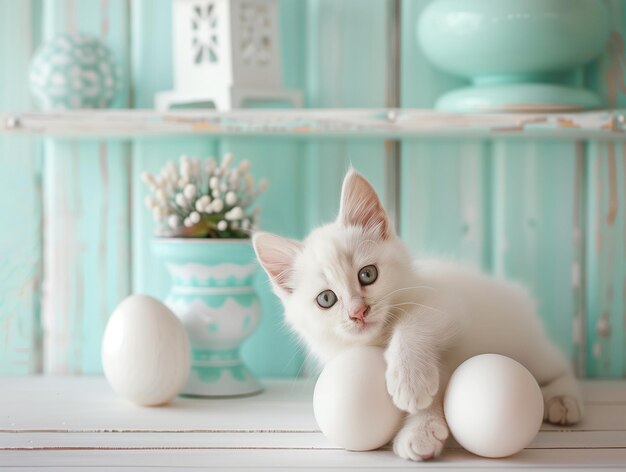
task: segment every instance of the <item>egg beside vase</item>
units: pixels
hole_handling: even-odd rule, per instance
[[[178,318],[163,304],[150,296],[142,295],[132,295],[123,300],[112,313],[104,333],[101,352],[104,374],[116,394],[134,403],[145,406],[155,406],[167,403],[178,395],[187,381],[191,365],[189,340],[186,332]]]

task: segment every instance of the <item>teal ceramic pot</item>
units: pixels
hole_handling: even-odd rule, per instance
[[[473,86],[456,91],[438,101],[438,108],[471,111],[520,111],[582,109],[601,106],[600,99],[591,92],[568,85],[567,81],[573,70],[597,57],[604,49],[608,39],[609,30],[608,13],[602,0],[434,0],[423,12],[418,21],[417,30],[418,40],[426,56],[437,66],[444,70],[470,79]]]
[[[253,285],[257,267],[254,251],[249,240],[194,239],[190,238],[160,238],[153,241],[153,252],[164,262],[172,281],[171,289],[165,300],[166,305],[180,318],[188,333],[192,350],[192,366],[189,380],[182,394],[198,396],[233,396],[254,394],[261,391],[262,387],[240,360],[239,350],[242,342],[255,331],[259,323],[261,312],[259,299]]]
[[[29,75],[30,88],[36,104],[44,110],[105,108],[111,105],[118,89],[118,69],[109,48],[96,38],[79,33],[60,35],[41,45],[31,61]]]

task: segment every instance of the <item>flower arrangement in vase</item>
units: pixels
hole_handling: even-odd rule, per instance
[[[175,162],[168,162],[157,176],[144,172],[142,179],[151,191],[144,201],[152,213],[157,226],[153,249],[155,254],[163,260],[172,280],[172,285],[165,302],[181,320],[189,335],[192,352],[192,366],[188,382],[182,393],[195,396],[232,396],[252,394],[261,391],[261,386],[241,361],[239,353],[240,345],[256,328],[260,320],[260,303],[253,285],[257,264],[249,236],[258,220],[258,208],[252,208],[257,198],[267,187],[267,181],[261,180],[257,185],[249,170],[249,161],[242,161],[237,167],[233,166],[233,156],[227,153],[219,163],[213,157],[205,161],[195,158],[181,157],[177,166]]]

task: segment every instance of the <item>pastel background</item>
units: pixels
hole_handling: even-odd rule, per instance
[[[341,180],[350,163],[368,177],[384,196],[385,149],[382,140],[364,139],[293,140],[280,138],[148,138],[124,140],[66,140],[0,136],[0,373],[21,374],[37,373],[84,374],[101,373],[100,342],[108,317],[119,301],[132,292],[164,296],[169,277],[149,249],[154,224],[143,206],[144,188],[138,176],[144,171],[154,171],[181,154],[207,156],[233,152],[238,159],[250,159],[256,176],[269,178],[272,186],[262,199],[262,228],[293,237],[304,237],[311,228],[336,215]],[[429,253],[461,258],[492,272],[525,282],[536,297],[551,338],[566,352],[579,374],[594,377],[624,377],[626,373],[626,150],[623,145],[607,141],[504,139],[494,136],[488,140],[406,139],[401,146],[400,234],[417,255]],[[122,88],[114,104],[115,108],[151,108],[155,92],[172,88],[170,0],[0,0],[0,111],[23,111],[33,109],[27,83],[28,62],[37,44],[61,32],[80,31],[97,35],[111,48],[122,68]],[[384,108],[386,101],[387,2],[377,0],[281,0],[281,27],[285,86],[302,90],[307,108]],[[304,354],[282,324],[281,308],[261,274],[257,282],[264,307],[261,327],[244,347],[245,362],[260,376],[297,376],[303,373]],[[431,67],[416,44],[415,24],[427,0],[402,0],[401,106],[430,109],[440,94],[463,83]],[[600,92],[607,108],[623,108],[626,98],[624,41],[626,4],[619,0],[608,0],[613,32],[603,58],[572,75],[571,80]]]

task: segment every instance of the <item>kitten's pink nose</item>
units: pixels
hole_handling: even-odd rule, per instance
[[[369,312],[370,308],[367,304],[363,304],[357,308],[351,315],[350,313],[350,318],[354,321],[359,321],[364,322],[366,317]]]

